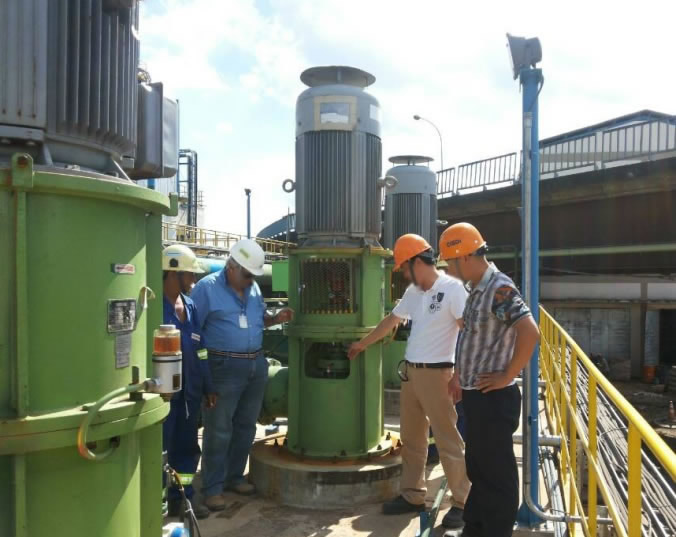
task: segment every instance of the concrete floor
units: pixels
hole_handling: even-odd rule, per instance
[[[219,513],[212,513],[209,518],[199,522],[202,537],[239,537],[243,536],[264,537],[415,537],[420,528],[419,517],[415,514],[392,516],[381,515],[381,504],[357,505],[349,509],[327,511],[285,507],[257,496],[245,497],[228,492],[224,494],[227,509]],[[431,507],[443,476],[441,464],[427,467],[428,484],[427,507]],[[450,507],[450,495],[446,493],[432,536],[441,537],[445,531],[440,525],[441,519]],[[526,529],[516,529],[513,535],[536,537],[545,533],[551,535],[551,529],[543,528],[537,531]],[[386,417],[386,429],[399,432],[398,417]],[[521,464],[521,446],[515,446],[515,452],[520,468]],[[541,505],[548,506],[548,495],[541,493]],[[265,437],[265,428],[258,426],[257,438]],[[545,490],[542,483],[540,489]]]

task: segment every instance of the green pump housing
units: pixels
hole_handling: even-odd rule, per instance
[[[405,359],[405,351],[410,329],[403,325],[399,325],[393,334],[385,338],[382,349],[383,377],[384,387],[390,389],[399,389],[401,386],[401,380],[398,373],[400,362]],[[397,302],[402,296],[408,284],[404,279],[400,271],[393,272],[394,264],[391,258],[385,265],[385,315],[389,315],[394,308]]]
[[[90,405],[104,395],[130,383],[136,367],[141,380],[150,374],[149,361],[152,329],[162,323],[161,236],[161,215],[172,211],[169,198],[124,180],[97,174],[34,167],[29,154],[15,154],[9,166],[0,169],[0,371],[0,535],[27,537],[63,535],[104,537],[161,536],[161,422],[169,411],[159,395],[145,394],[135,400],[118,398],[98,412],[88,434],[88,448],[95,454],[111,451],[102,462],[87,460],[78,453],[76,436]]]
[[[290,307],[296,311],[294,322],[288,327],[289,341],[288,449],[300,455],[325,458],[365,456],[374,450],[382,449],[384,433],[381,358],[381,343],[373,345],[351,362],[346,356],[351,343],[360,339],[376,326],[383,317],[384,297],[383,264],[388,252],[381,248],[364,247],[351,249],[299,248],[290,253]]]

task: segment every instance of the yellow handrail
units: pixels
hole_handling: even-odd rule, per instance
[[[164,242],[178,242],[205,248],[216,248],[228,250],[238,241],[246,237],[244,235],[212,230],[180,224],[165,222],[162,225],[162,237]],[[255,239],[267,254],[285,254],[293,244],[282,241],[256,237]]]
[[[541,345],[540,350],[541,371],[545,381],[545,394],[547,418],[555,433],[561,435],[560,470],[569,514],[581,514],[583,531],[587,537],[595,537],[598,518],[597,487],[612,519],[618,537],[640,537],[642,529],[641,496],[642,492],[641,449],[645,445],[672,479],[676,479],[676,456],[656,432],[598,369],[577,344],[542,306],[540,312]],[[598,423],[599,416],[598,395],[600,390],[627,422],[626,449],[628,484],[621,494],[627,498],[626,516],[620,515],[623,507],[611,493],[612,484],[603,473],[599,448],[600,442],[610,440],[599,438]],[[579,470],[578,445],[586,455],[588,486],[587,505],[583,504]],[[587,417],[578,404],[580,398],[586,403]],[[573,523],[569,531],[574,532]]]

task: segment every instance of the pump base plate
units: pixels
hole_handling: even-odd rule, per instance
[[[254,445],[249,458],[249,476],[261,495],[288,506],[318,509],[341,509],[367,503],[380,502],[395,498],[399,492],[399,484],[401,473],[401,458],[398,449],[394,449],[388,454],[368,460],[341,460],[333,461],[310,459],[302,459],[290,453],[283,447],[281,442],[271,441]]]

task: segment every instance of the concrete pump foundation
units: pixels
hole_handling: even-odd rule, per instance
[[[398,438],[391,437],[392,446],[383,454],[359,459],[349,460],[303,459],[289,452],[284,446],[283,439],[273,440],[256,444],[250,453],[249,470],[249,477],[263,496],[287,506],[316,509],[341,509],[367,503],[381,502],[394,498],[399,492],[399,484],[401,473],[401,459]]]

